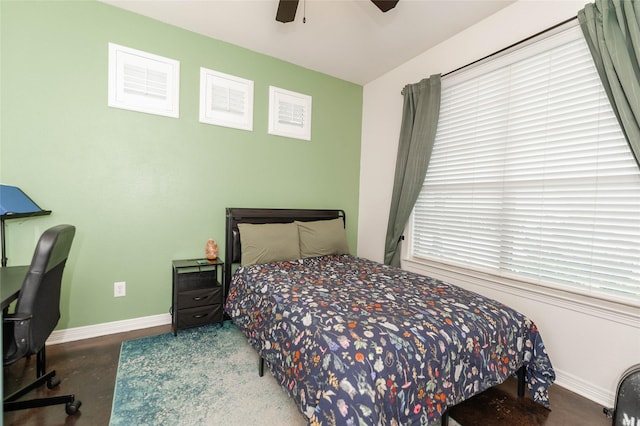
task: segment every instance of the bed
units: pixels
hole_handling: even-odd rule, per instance
[[[246,336],[283,388],[296,403],[310,425],[424,425],[440,422],[447,425],[447,409],[515,374],[519,376],[519,395],[523,395],[525,381],[533,400],[549,408],[548,389],[556,377],[536,325],[523,315],[496,301],[441,281],[350,255],[346,243],[344,211],[338,210],[240,209],[227,209],[225,264],[226,313]],[[232,274],[232,264],[239,264],[238,268]]]

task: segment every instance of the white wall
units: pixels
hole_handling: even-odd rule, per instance
[[[452,38],[429,50],[364,87],[358,242],[358,255],[382,262],[402,110],[401,90],[407,84],[416,82],[435,73],[445,73],[495,52],[576,15],[587,1],[543,1],[521,0]],[[613,405],[617,381],[621,373],[637,361],[640,354],[640,311],[636,308],[603,302],[564,293],[553,294],[515,287],[506,288],[492,284],[469,280],[440,271],[449,281],[499,300],[519,310],[533,319],[540,329],[558,376],[557,383],[604,405]],[[403,267],[418,272],[435,274],[409,262],[404,262]]]

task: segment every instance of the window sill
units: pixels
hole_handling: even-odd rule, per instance
[[[640,329],[640,311],[639,306],[628,303],[622,303],[568,290],[553,288],[502,277],[422,259],[404,258],[402,264],[403,268],[416,273],[429,276],[462,287],[474,289],[481,287],[522,297],[535,301],[595,316],[609,321],[613,321]]]

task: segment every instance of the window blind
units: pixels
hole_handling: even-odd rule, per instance
[[[211,89],[211,108],[214,110],[228,112],[234,114],[243,114],[246,109],[246,105],[245,92],[241,90],[236,89],[222,85],[216,85],[214,82]]]
[[[284,101],[281,101],[278,106],[278,122],[294,126],[303,127],[304,125],[304,105],[302,105]]]
[[[168,85],[169,77],[167,73],[161,71],[143,67],[128,63],[124,63],[123,83],[125,92],[134,95],[158,98],[164,100],[168,98]]]
[[[470,72],[443,79],[441,110],[435,144],[423,188],[414,209],[410,251],[414,258],[428,259],[556,287],[573,287],[598,296],[621,298],[640,304],[640,173],[602,87],[587,46],[576,27],[476,67]]]

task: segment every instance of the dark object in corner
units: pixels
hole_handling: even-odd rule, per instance
[[[603,411],[609,418],[613,417],[612,426],[636,425],[640,423],[640,363],[625,371],[621,377],[618,385],[615,408],[604,408]]]
[[[388,11],[396,6],[399,0],[371,0],[382,12],[386,12]]]
[[[279,0],[278,7],[276,15],[276,21],[286,23],[294,21],[298,6],[299,0]],[[371,0],[382,12],[386,12],[394,8],[397,4],[399,0]]]
[[[292,22],[295,18],[299,0],[280,0],[278,6],[276,17],[276,20],[283,23]]]

